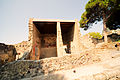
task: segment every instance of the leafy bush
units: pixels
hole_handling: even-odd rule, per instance
[[[92,38],[101,39],[102,39],[103,36],[98,32],[91,32],[89,33],[88,33]]]

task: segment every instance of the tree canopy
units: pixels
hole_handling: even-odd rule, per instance
[[[86,11],[82,14],[80,22],[80,27],[85,28],[83,29],[88,29],[90,25],[94,24],[92,23],[97,23],[99,21],[103,20],[103,23],[108,25],[106,26],[109,27],[111,30],[114,25],[114,29],[116,27],[120,27],[118,26],[119,24],[119,17],[118,19],[119,15],[118,10],[120,13],[120,0],[91,0],[86,4],[85,9]]]
[[[119,28],[120,30],[120,10],[115,10],[117,11],[114,11],[112,15],[108,20],[106,24],[109,29],[111,30],[115,30]]]

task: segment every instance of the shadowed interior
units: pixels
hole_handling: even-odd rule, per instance
[[[38,54],[40,54],[40,59],[44,58],[53,57],[57,57],[57,41],[56,43],[57,39],[56,41],[57,37],[57,22],[43,22],[35,21],[37,22],[33,22],[34,26],[33,34],[34,34],[33,42],[35,45],[36,40],[39,46],[37,47],[39,47]],[[62,37],[63,47],[66,53],[71,53],[71,42],[73,41],[74,27],[75,22],[60,22],[61,30]]]
[[[74,24],[76,23],[72,22],[61,22],[61,26],[62,38],[65,52],[70,54],[71,52],[71,43],[73,40],[74,28]]]
[[[41,45],[40,52],[40,59],[44,58],[53,57],[57,57],[56,41],[57,36],[56,35],[56,31],[57,31],[56,27],[57,23],[55,22],[34,22],[36,28],[37,28],[40,33],[39,37],[41,41],[39,42],[41,42],[40,45]]]

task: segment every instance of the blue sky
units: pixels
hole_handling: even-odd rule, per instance
[[[90,0],[0,0],[0,43],[13,44],[21,42],[24,40],[28,40],[28,22],[29,18],[49,19],[60,19],[71,20],[76,19],[80,20],[80,18],[82,14],[85,10],[84,11],[85,4]],[[81,33],[84,34],[89,32],[90,31],[96,31],[101,32],[102,27],[97,27],[97,29],[94,25],[94,27],[90,29],[87,31],[83,31],[83,29],[81,29]],[[98,26],[100,26],[101,23],[97,25]]]

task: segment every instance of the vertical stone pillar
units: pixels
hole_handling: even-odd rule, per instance
[[[30,55],[30,60],[33,60],[33,56],[32,52],[33,46],[33,18],[30,18],[29,21],[29,38],[28,36],[29,42],[29,46],[31,46]]]
[[[31,44],[33,41],[33,19],[31,17],[29,20],[29,37],[28,38]]]
[[[72,54],[76,53],[80,53],[82,50],[83,48],[84,50],[84,46],[80,41],[80,37],[81,35],[80,34],[79,23],[77,19],[75,20],[74,31],[73,37],[72,48],[72,53],[71,51]]]
[[[63,44],[61,31],[60,22],[57,22],[57,57],[60,57],[65,55],[65,51],[63,47]]]
[[[32,42],[32,49],[31,58],[30,56],[31,60],[39,60],[40,56],[40,51],[41,53],[40,49],[41,51],[41,45],[40,32],[39,31],[33,23],[33,32],[31,33],[33,33],[32,37],[33,35]]]

